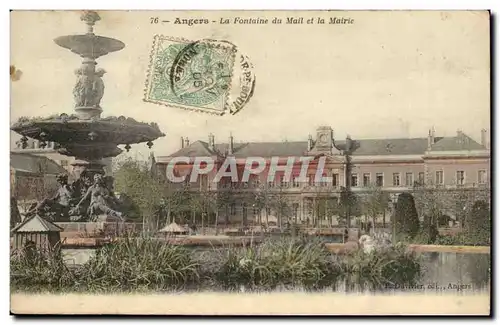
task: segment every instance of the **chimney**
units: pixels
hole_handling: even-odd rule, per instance
[[[482,129],[481,132],[481,145],[485,147],[485,148],[489,147],[487,145],[487,131],[486,129]]]
[[[188,138],[187,136],[184,140],[184,147],[188,147],[190,143]]]
[[[233,134],[230,134],[229,141],[228,150],[228,154],[231,155],[233,154],[234,150],[234,139],[232,135]]]
[[[430,150],[432,146],[435,142],[435,131],[433,126],[430,130],[429,128],[428,137],[428,142],[427,149]]]
[[[213,151],[215,148],[215,141],[214,136],[211,132],[209,135],[208,142],[209,149]]]
[[[185,148],[184,147],[184,137],[181,137],[181,149]]]
[[[308,136],[307,151],[311,151],[313,147],[313,140],[312,135],[310,135]]]

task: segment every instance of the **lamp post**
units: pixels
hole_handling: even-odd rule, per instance
[[[347,203],[346,209],[345,213],[346,213],[347,228],[349,229],[351,225],[351,203],[352,205],[351,198],[351,176],[350,178],[352,164],[351,157],[353,146],[353,142],[350,136],[347,135],[344,148],[342,150],[334,145],[337,149],[341,151],[345,161],[344,169],[345,185],[345,191]]]
[[[351,191],[351,181],[350,177],[351,171],[351,157],[353,146],[353,142],[350,136],[348,134],[343,147],[335,145],[335,141],[333,141],[333,147],[340,151],[344,157],[344,169],[345,185],[342,189],[339,199],[342,199],[342,194],[346,195],[344,199],[348,202],[342,202],[341,204],[347,203],[345,211],[345,216],[347,225],[346,230],[348,235],[351,224],[351,206],[352,202]]]
[[[392,236],[393,240],[392,240],[395,245],[396,241],[396,210],[397,196],[398,195],[394,194],[392,196],[391,194],[392,212],[391,220],[392,228]]]

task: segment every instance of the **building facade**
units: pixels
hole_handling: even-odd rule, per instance
[[[248,182],[231,182],[224,178],[217,182],[212,182],[218,169],[203,176],[195,183],[187,183],[191,192],[227,192],[234,198],[225,206],[218,207],[218,222],[233,223],[264,222],[280,222],[285,219],[301,223],[325,223],[338,224],[338,209],[334,208],[345,188],[361,197],[365,196],[377,189],[387,193],[392,200],[400,193],[428,186],[444,191],[462,191],[480,189],[489,189],[490,179],[490,152],[486,129],[481,131],[481,139],[480,144],[461,131],[450,137],[441,137],[436,135],[434,130],[429,130],[428,137],[416,138],[384,139],[352,139],[348,137],[341,141],[334,139],[332,128],[327,126],[317,128],[315,136],[309,135],[307,141],[284,142],[236,143],[231,135],[227,143],[216,143],[213,135],[209,135],[207,142],[201,140],[190,142],[188,138],[182,138],[179,150],[171,155],[157,157],[156,170],[161,177],[166,176],[168,163],[175,157],[190,157],[189,163],[175,165],[175,173],[189,176],[195,157],[210,157],[214,159],[218,168],[227,157],[235,158],[239,176],[244,169],[247,157],[264,157],[268,166],[272,157],[278,157],[285,161],[290,157],[299,157],[310,156],[314,157],[307,174],[307,182],[298,182],[299,168],[294,166],[291,180],[285,181],[282,174],[277,173],[273,182],[267,182],[268,167],[259,175],[252,175]],[[330,181],[316,183],[314,176],[316,172],[315,164],[322,155],[326,157],[324,176],[330,176]],[[255,203],[264,193],[273,197],[273,204],[263,205]],[[353,211],[347,214],[361,214]],[[279,207],[286,206],[285,210]]]
[[[26,208],[34,202],[40,201],[48,196],[52,195],[57,187],[57,175],[68,172],[64,168],[52,160],[46,157],[34,155],[27,153],[10,152],[10,172],[11,196],[15,198],[20,206],[21,210],[24,212]]]

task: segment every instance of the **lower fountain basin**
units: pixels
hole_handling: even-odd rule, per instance
[[[139,122],[131,118],[119,117],[115,117],[95,118],[87,120],[80,119],[75,115],[69,116],[65,114],[44,118],[22,118],[12,126],[12,130],[26,137],[44,141],[52,141],[57,143],[61,146],[60,153],[67,155],[81,157],[113,157],[121,153],[120,149],[115,146],[123,144],[127,145],[146,142],[151,146],[153,141],[160,137],[166,136],[160,130],[156,123],[145,123]]]

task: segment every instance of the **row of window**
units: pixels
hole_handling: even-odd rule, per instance
[[[458,185],[462,185],[466,184],[466,172],[464,171],[457,171],[456,174],[455,179],[455,183]],[[488,180],[487,178],[487,174],[486,170],[479,170],[477,173],[477,183],[480,184],[487,184]],[[440,185],[444,184],[444,175],[443,171],[436,171],[434,180],[436,184]]]
[[[402,173],[392,173],[392,186],[413,186],[415,183],[414,177],[414,173],[410,172],[406,172],[404,176],[404,183],[402,182]],[[456,171],[455,184],[460,185],[464,185],[466,182],[466,175],[465,171]],[[439,185],[444,185],[444,172],[441,170],[435,172],[434,179],[434,184]],[[477,184],[487,184],[487,177],[486,170],[479,170],[477,176]],[[362,177],[362,186],[366,187],[372,185],[371,177],[371,173],[364,173]],[[375,185],[380,187],[384,186],[384,173],[376,173],[375,178]],[[359,178],[357,173],[353,173],[351,176],[351,186],[356,187],[360,186]],[[420,185],[425,183],[425,173],[419,171],[417,181]]]
[[[351,173],[350,184],[353,187],[368,187],[372,185],[379,187],[385,186],[384,173],[375,173],[375,178],[372,182],[372,173],[363,173],[361,180],[358,173]],[[425,173],[420,171],[417,175],[417,179],[414,179],[414,172],[406,172],[403,179],[402,173],[397,172],[392,174],[392,186],[413,186],[417,181],[420,185],[425,183]],[[268,187],[273,188],[278,186],[299,188],[301,186],[298,177],[292,177],[292,182],[286,182],[284,176],[280,176],[276,181],[267,183]],[[337,187],[339,184],[339,174],[333,174],[331,183],[327,182],[315,183],[315,175],[309,175],[307,182],[309,186],[330,186]],[[260,186],[260,179],[256,177],[252,177],[249,181],[238,184],[239,187],[248,188],[256,188]],[[465,171],[456,171],[455,184],[463,186],[466,182],[466,175]],[[433,181],[437,185],[444,185],[444,171],[435,171]],[[477,174],[477,184],[487,184],[487,175],[486,170],[479,170]],[[219,186],[223,188],[231,186],[232,182],[221,182]],[[204,174],[201,181],[203,187],[207,186],[208,180]],[[189,177],[187,177],[185,182],[189,183]]]

